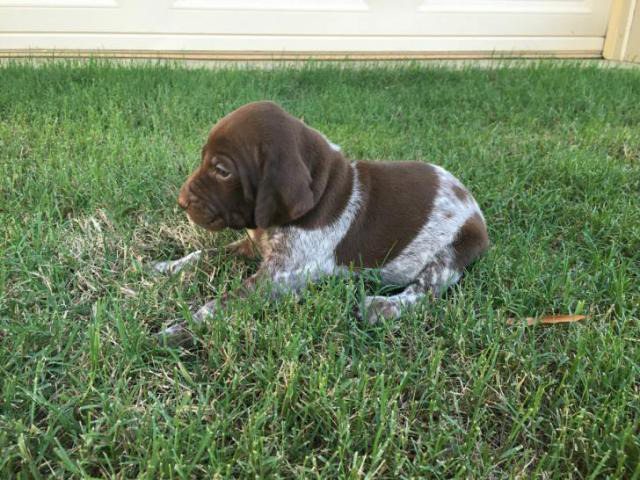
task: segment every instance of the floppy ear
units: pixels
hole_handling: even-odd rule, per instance
[[[297,148],[276,148],[272,145],[262,144],[259,149],[261,158],[262,174],[258,187],[255,208],[255,220],[257,227],[265,229],[271,226],[287,224],[299,218],[310,210],[314,204],[313,193],[311,189],[311,176],[307,167],[304,163]]]

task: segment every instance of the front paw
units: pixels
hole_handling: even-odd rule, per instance
[[[186,256],[174,261],[164,261],[152,262],[151,266],[156,272],[166,274],[174,274],[178,273],[186,267],[194,265],[201,259],[203,252],[202,250],[198,250]]]
[[[171,347],[179,347],[177,346],[190,347],[195,345],[195,338],[192,332],[187,327],[185,323],[179,323],[170,326],[155,335],[155,339],[162,344]]]
[[[203,306],[197,310],[195,314],[193,314],[193,320],[198,323],[200,323],[213,316],[218,309],[219,305],[217,301],[212,301],[207,303]]]
[[[364,306],[360,308],[359,317],[362,319],[366,319],[367,322],[372,325],[384,319],[388,320],[397,319],[400,315],[400,307],[394,302],[387,297],[379,296],[367,296],[364,301]]]
[[[169,346],[175,347],[180,346],[194,346],[196,340],[194,335],[185,322],[181,322],[170,326],[158,333],[155,337],[158,341]],[[201,324],[210,317],[214,315],[218,307],[218,303],[212,300],[197,310],[192,316],[194,322],[194,326]]]

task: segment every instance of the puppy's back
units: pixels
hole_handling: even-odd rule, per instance
[[[409,162],[379,163],[359,162],[354,166],[357,179],[353,188],[358,188],[361,199],[361,205],[357,216],[346,235],[336,249],[337,264],[365,268],[377,268],[396,258],[419,233],[430,216],[439,186],[439,174],[435,167],[429,164]]]

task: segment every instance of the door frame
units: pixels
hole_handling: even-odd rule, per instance
[[[603,52],[603,56],[605,59],[640,63],[640,1],[636,0],[614,0],[612,6]]]

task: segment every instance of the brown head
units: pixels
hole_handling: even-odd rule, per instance
[[[313,180],[317,159],[326,154],[329,147],[320,135],[272,102],[256,102],[245,105],[221,119],[213,128],[202,150],[201,163],[185,182],[181,188],[178,199],[179,204],[193,221],[204,228],[215,231],[225,228],[263,228],[290,223],[303,216],[313,208],[317,200],[318,189]]]

